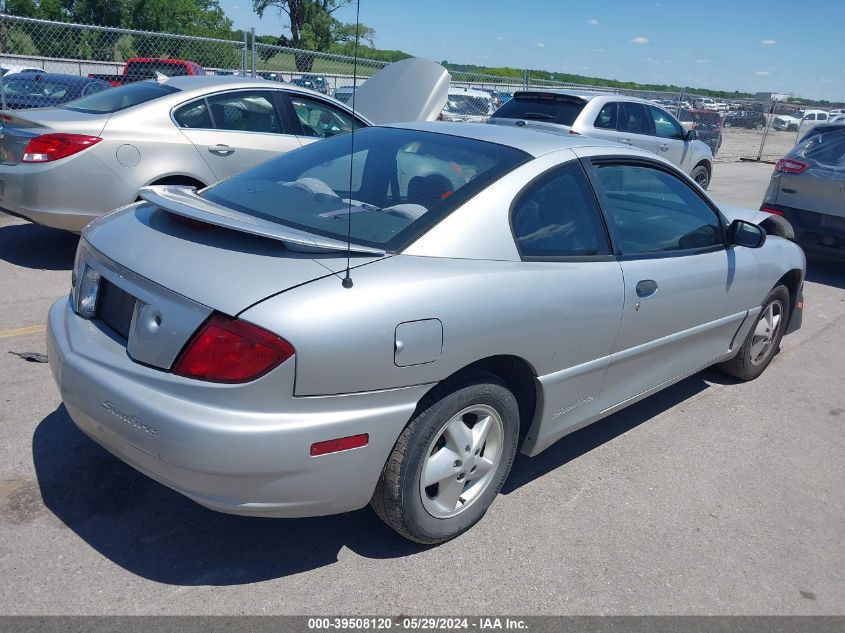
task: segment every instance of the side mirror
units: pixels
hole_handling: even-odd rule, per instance
[[[766,242],[766,233],[760,226],[743,220],[733,220],[728,229],[728,238],[729,244],[751,248],[760,248]]]
[[[698,138],[698,134],[696,130],[689,130],[686,135],[686,140],[690,141],[697,140]]]

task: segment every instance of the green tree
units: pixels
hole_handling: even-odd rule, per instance
[[[210,37],[229,37],[232,30],[232,22],[225,14],[217,0],[131,0],[131,15],[126,26],[136,29],[162,33],[186,34]]]
[[[355,25],[342,23],[333,17],[335,11],[350,4],[353,0],[253,0],[253,9],[261,18],[268,9],[276,9],[281,16],[285,16],[283,28],[289,30],[290,34],[289,38],[283,33],[277,41],[281,45],[313,51],[329,51],[333,44],[354,41]],[[299,71],[306,72],[311,70],[314,56],[300,53],[295,55],[296,66]],[[359,25],[360,36],[372,44],[376,32],[370,27]]]

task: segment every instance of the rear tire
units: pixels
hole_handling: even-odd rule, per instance
[[[729,121],[725,121],[723,127],[726,128],[730,128],[731,126],[731,122]]]
[[[709,185],[710,174],[707,168],[703,165],[697,165],[690,174],[690,176],[702,189],[706,190]]]
[[[754,323],[737,355],[733,358],[716,366],[720,370],[743,381],[753,380],[761,375],[777,352],[789,318],[790,298],[787,288],[780,284],[772,290],[763,302],[761,311]]]
[[[495,375],[485,372],[477,372],[437,388],[422,408],[401,433],[384,467],[371,501],[371,506],[382,521],[409,540],[424,544],[440,543],[458,536],[480,520],[497,495],[509,472],[516,453],[519,434],[519,410],[515,397]]]

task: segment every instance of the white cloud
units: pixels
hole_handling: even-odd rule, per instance
[[[694,63],[699,64],[706,64],[710,63],[711,60],[701,59],[698,59],[694,60]]]
[[[834,83],[833,80],[826,78],[821,78],[818,80],[822,83]]]
[[[545,46],[545,44],[541,42],[539,42],[534,45],[539,48],[544,48]]]
[[[599,20],[594,18],[587,20],[587,23],[591,25],[597,25],[599,24]]]
[[[763,39],[762,41],[761,39],[761,44],[768,45],[772,45],[776,44],[776,40],[770,39]]]
[[[755,71],[755,74],[759,76],[769,76],[771,73],[767,71],[761,70],[757,70],[759,71]]]
[[[645,37],[639,36],[632,39],[630,43],[637,44],[648,44],[650,40]]]
[[[502,36],[497,36],[494,38],[498,41],[503,41],[505,38]]]

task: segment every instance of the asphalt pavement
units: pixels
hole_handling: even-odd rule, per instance
[[[68,292],[76,237],[0,215],[0,578],[0,614],[781,614],[845,614],[845,269],[843,264],[811,261],[806,285],[804,327],[784,340],[781,352],[759,380],[741,385],[710,369],[568,437],[538,457],[518,459],[503,492],[483,521],[463,536],[436,548],[411,545],[383,526],[369,509],[334,517],[294,520],[243,518],[210,512],[125,466],[78,432],[62,406],[47,364],[28,361],[14,353],[46,353],[43,326],[50,303]],[[766,186],[772,165],[717,163],[711,191],[715,199],[757,208]]]

